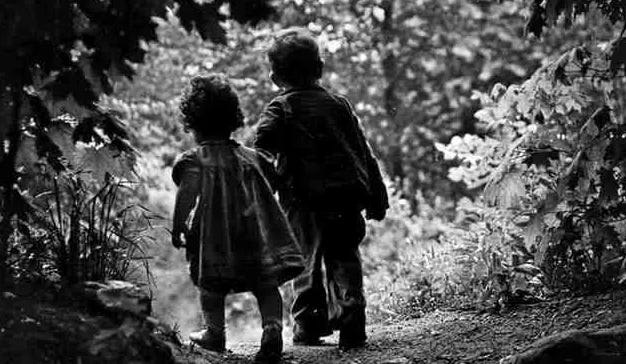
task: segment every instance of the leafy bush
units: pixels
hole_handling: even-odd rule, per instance
[[[145,274],[149,276],[144,251],[151,238],[148,230],[155,216],[141,206],[133,203],[137,187],[131,181],[136,157],[134,153],[121,153],[109,144],[116,142],[102,135],[97,139],[80,139],[76,142],[76,133],[72,125],[77,121],[67,114],[52,120],[46,130],[46,137],[56,146],[54,155],[46,154],[42,157],[37,145],[39,136],[36,131],[27,132],[22,139],[16,159],[16,164],[20,173],[18,187],[21,192],[17,212],[16,228],[10,239],[10,267],[19,278],[43,278],[73,283],[83,280],[126,279],[141,278],[137,268],[143,268]]]
[[[549,285],[562,288],[583,289],[604,287],[620,279],[620,263],[624,269],[625,247],[616,227],[626,219],[626,152],[626,131],[622,122],[624,115],[624,86],[622,78],[615,78],[604,51],[579,47],[571,50],[538,70],[524,84],[508,86],[496,85],[490,94],[477,94],[485,106],[475,114],[488,135],[458,137],[446,146],[438,146],[448,159],[458,159],[462,165],[450,170],[450,178],[462,181],[472,187],[485,186],[484,193],[478,201],[497,212],[484,223],[499,227],[499,231],[485,236],[499,240],[498,245],[519,253],[524,260],[514,260],[512,253],[504,254],[508,263],[525,263],[527,259],[543,269]]]

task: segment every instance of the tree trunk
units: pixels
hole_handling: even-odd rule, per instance
[[[398,65],[397,52],[388,46],[394,43],[396,37],[394,20],[395,4],[395,0],[384,0],[381,4],[385,16],[381,23],[382,53],[382,68],[385,81],[385,86],[383,94],[383,103],[388,120],[393,132],[392,137],[397,139],[390,143],[389,155],[390,163],[390,168],[389,172],[393,178],[405,179],[402,148],[399,141],[402,135],[403,126],[398,124],[396,117],[400,103],[397,93]]]
[[[9,127],[2,131],[0,142],[2,142],[0,156],[0,199],[0,291],[8,284],[9,273],[7,264],[9,244],[9,239],[13,229],[12,221],[17,211],[18,202],[16,198],[18,197],[16,189],[17,178],[15,170],[15,163],[20,141],[20,132],[19,128],[21,101],[21,89],[16,86],[0,82],[2,89],[0,96],[0,125],[5,125]]]

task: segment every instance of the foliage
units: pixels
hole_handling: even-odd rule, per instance
[[[520,291],[544,296],[546,283],[562,282],[572,287],[588,285],[592,275],[608,281],[624,262],[622,225],[623,201],[623,113],[621,76],[626,45],[622,36],[612,43],[604,43],[605,55],[593,47],[571,47],[612,39],[615,30],[607,23],[623,20],[624,12],[616,1],[469,1],[329,0],[317,2],[286,0],[274,1],[275,14],[265,1],[121,1],[50,1],[42,5],[31,0],[24,2],[9,1],[0,5],[0,23],[9,25],[0,38],[5,64],[0,71],[0,138],[9,148],[0,150],[3,170],[20,172],[3,175],[1,239],[22,221],[34,222],[25,212],[38,202],[28,198],[47,190],[37,179],[42,169],[63,185],[63,215],[72,222],[72,200],[102,204],[100,191],[117,177],[127,177],[136,164],[145,184],[132,196],[170,215],[174,189],[168,173],[176,154],[192,145],[177,118],[177,95],[189,79],[202,72],[225,72],[238,92],[248,121],[237,137],[247,143],[258,114],[278,89],[272,86],[264,51],[276,29],[294,25],[306,27],[317,36],[324,52],[325,68],[323,84],[346,95],[354,104],[370,140],[397,189],[388,221],[370,225],[363,251],[371,309],[379,313],[418,305],[427,310],[455,297],[500,301],[515,300]],[[72,225],[52,225],[59,214],[46,218],[47,228],[32,233],[34,237],[49,236],[51,246],[61,246],[58,230],[72,237]],[[243,299],[228,306],[234,317],[250,303]],[[170,247],[156,249],[160,262],[175,256]],[[163,268],[186,274],[181,258]],[[543,40],[520,39],[524,29]],[[155,234],[159,245],[166,246],[168,234]],[[99,221],[96,228],[105,230],[118,225]],[[271,14],[278,23],[258,22]],[[490,94],[477,93],[499,82]],[[25,251],[20,239],[13,246]],[[567,27],[551,27],[562,21]]]
[[[472,296],[473,278],[478,276],[479,267],[469,265],[465,271],[457,262],[456,246],[449,241],[445,242],[439,241],[442,236],[452,233],[455,229],[440,212],[448,209],[447,202],[440,199],[435,206],[422,209],[421,215],[414,215],[408,202],[400,197],[398,192],[393,192],[390,201],[391,207],[385,221],[369,224],[366,238],[361,248],[369,315],[374,320],[404,315],[415,315],[458,300],[461,295]],[[422,207],[428,206],[423,197],[417,196]]]
[[[324,52],[325,72],[322,84],[349,97],[357,110],[369,140],[398,190],[391,215],[384,224],[371,224],[363,251],[371,311],[384,316],[384,309],[402,311],[407,302],[421,302],[424,308],[461,297],[496,301],[500,298],[499,277],[505,276],[515,290],[544,294],[544,287],[537,284],[538,274],[518,272],[510,263],[512,248],[500,244],[498,239],[484,238],[494,229],[517,229],[479,222],[501,213],[497,209],[464,201],[464,207],[454,211],[460,196],[476,194],[471,185],[468,191],[460,179],[446,180],[447,169],[454,162],[443,160],[434,145],[458,140],[455,135],[469,133],[475,138],[484,137],[473,115],[481,106],[474,90],[485,90],[497,82],[522,82],[550,56],[592,39],[609,39],[612,29],[598,12],[592,12],[566,30],[558,28],[546,33],[541,42],[521,38],[530,9],[519,1],[492,2],[463,0],[402,2],[373,0],[308,2],[284,0],[275,2],[278,23],[261,23],[255,28],[244,28],[227,20],[226,46],[203,43],[199,37],[186,35],[172,15],[157,28],[160,43],[149,46],[145,64],[137,67],[134,81],[117,83],[114,95],[105,98],[104,104],[117,112],[122,119],[133,123],[136,145],[143,157],[139,162],[139,173],[146,183],[143,197],[148,205],[169,216],[173,203],[174,189],[169,172],[175,155],[193,144],[178,120],[177,101],[180,91],[191,77],[204,72],[223,72],[229,76],[240,97],[247,121],[236,137],[246,143],[262,108],[278,90],[270,83],[268,63],[264,53],[274,31],[292,25],[306,27],[316,36]],[[168,302],[159,308],[160,312],[187,311],[188,298],[180,293],[189,287],[182,286],[187,274],[183,259],[169,248],[154,253],[169,263],[154,274],[162,279],[157,302]],[[423,233],[422,225],[453,233]],[[505,215],[499,217],[498,224],[509,224]],[[493,157],[487,150],[475,158]],[[168,236],[159,236],[162,245],[168,244]],[[175,284],[171,271],[180,271]],[[523,264],[531,259],[518,253]],[[500,143],[493,137],[493,148]]]
[[[126,279],[149,280],[150,276],[146,251],[152,239],[148,232],[151,227],[151,223],[156,217],[139,205],[126,205],[122,200],[128,198],[131,186],[128,182],[109,176],[101,187],[90,186],[84,172],[48,173],[43,172],[39,177],[42,192],[33,197],[28,221],[21,221],[22,228],[17,230],[10,242],[9,261],[14,261],[10,266],[18,278],[25,280],[42,279],[61,280],[72,283],[84,280]]]
[[[4,25],[0,40],[3,63],[0,69],[0,140],[7,148],[0,148],[0,166],[5,173],[0,177],[0,194],[2,201],[0,228],[0,287],[6,280],[7,241],[13,229],[15,216],[25,214],[17,208],[27,204],[17,186],[29,181],[21,181],[15,167],[20,146],[25,134],[34,136],[34,152],[57,172],[79,169],[52,136],[58,119],[72,119],[64,125],[70,128],[73,141],[91,145],[91,162],[103,172],[115,173],[100,164],[100,153],[111,157],[120,155],[130,161],[135,151],[130,145],[125,127],[97,104],[99,95],[113,92],[112,81],[121,77],[132,78],[135,73],[131,64],[144,63],[147,44],[158,40],[154,17],[164,18],[173,10],[184,28],[190,32],[195,29],[203,39],[208,38],[215,42],[225,42],[225,30],[220,22],[228,18],[244,23],[256,23],[272,14],[272,8],[263,0],[242,2],[228,1],[196,2],[192,0],[150,0],[132,1],[58,0],[41,2],[31,0],[27,1],[7,1],[0,4],[0,22]]]
[[[474,114],[478,120],[477,129],[480,133],[454,137],[448,145],[436,145],[446,160],[460,161],[460,165],[449,169],[449,178],[463,183],[470,188],[484,187],[483,193],[471,204],[487,229],[482,231],[472,223],[463,225],[469,234],[477,234],[480,239],[496,241],[490,276],[492,281],[501,280],[509,297],[513,292],[511,271],[523,266],[530,274],[527,281],[537,288],[544,284],[554,287],[577,289],[603,288],[613,282],[623,282],[625,263],[624,237],[619,232],[626,216],[624,205],[624,112],[623,97],[624,29],[615,40],[611,42],[588,41],[588,46],[577,46],[540,67],[524,84],[507,86],[495,85],[490,94],[476,92],[474,96],[484,107]],[[582,22],[574,22],[578,15],[607,17],[613,23],[626,20],[623,4],[610,1],[549,1],[532,1],[527,32],[546,38],[561,30],[552,27],[549,33],[543,30],[561,22],[566,29]],[[496,273],[505,269],[509,274]]]
[[[450,171],[450,177],[461,180],[473,186],[485,186],[483,202],[497,209],[504,222],[487,221],[510,231],[509,235],[497,234],[503,245],[518,246],[522,256],[532,258],[533,263],[542,267],[552,285],[573,288],[598,288],[616,278],[615,265],[623,264],[626,251],[615,227],[626,219],[625,180],[624,128],[623,79],[613,78],[606,54],[600,50],[577,47],[536,71],[532,77],[521,85],[496,85],[490,95],[481,94],[485,107],[475,114],[492,137],[466,136],[440,148],[448,158],[460,158],[462,165]]]

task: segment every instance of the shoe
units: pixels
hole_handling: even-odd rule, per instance
[[[272,322],[264,326],[262,336],[260,349],[258,353],[256,354],[254,362],[256,364],[277,364],[281,361],[283,345],[282,334],[282,325],[276,322]]]
[[[366,338],[365,334],[358,336],[353,335],[355,334],[345,332],[343,329],[340,333],[340,337],[338,345],[339,349],[343,350],[347,350],[365,347],[366,343]]]
[[[327,336],[334,334],[332,329],[328,324],[324,327],[316,327],[314,328],[301,323],[296,322],[294,326],[293,333],[293,344],[297,346],[319,346],[324,344],[324,341],[319,338]]]
[[[340,349],[345,350],[364,347],[367,339],[365,331],[365,313],[364,308],[358,308],[346,313],[340,331],[339,341],[338,345]]]
[[[294,335],[293,340],[293,345],[296,346],[320,346],[324,345],[325,341],[321,340],[319,336],[312,336],[304,334],[300,334],[298,335]]]
[[[200,331],[191,333],[189,335],[190,340],[199,346],[207,350],[221,353],[226,351],[225,344],[225,334],[212,334],[206,329]]]

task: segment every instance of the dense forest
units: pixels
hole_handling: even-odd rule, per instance
[[[279,90],[270,81],[266,51],[276,30],[292,26],[305,27],[316,37],[323,51],[324,75],[321,84],[350,98],[384,172],[392,206],[385,221],[369,223],[362,251],[369,316],[374,321],[417,315],[444,307],[500,309],[516,303],[537,302],[562,293],[612,292],[626,284],[626,33],[626,2],[613,0],[513,0],[491,1],[459,0],[279,0],[275,1],[111,0],[25,0],[0,3],[0,141],[0,291],[12,291],[22,285],[39,284],[65,286],[85,281],[126,280],[151,287],[156,315],[188,332],[200,320],[183,253],[172,248],[169,233],[175,190],[170,173],[175,157],[194,143],[185,131],[178,112],[179,94],[193,76],[214,71],[226,74],[236,89],[246,116],[245,126],[236,132],[236,139],[248,145],[262,109]],[[229,320],[234,327],[249,325],[254,304],[248,295],[229,297]]]

